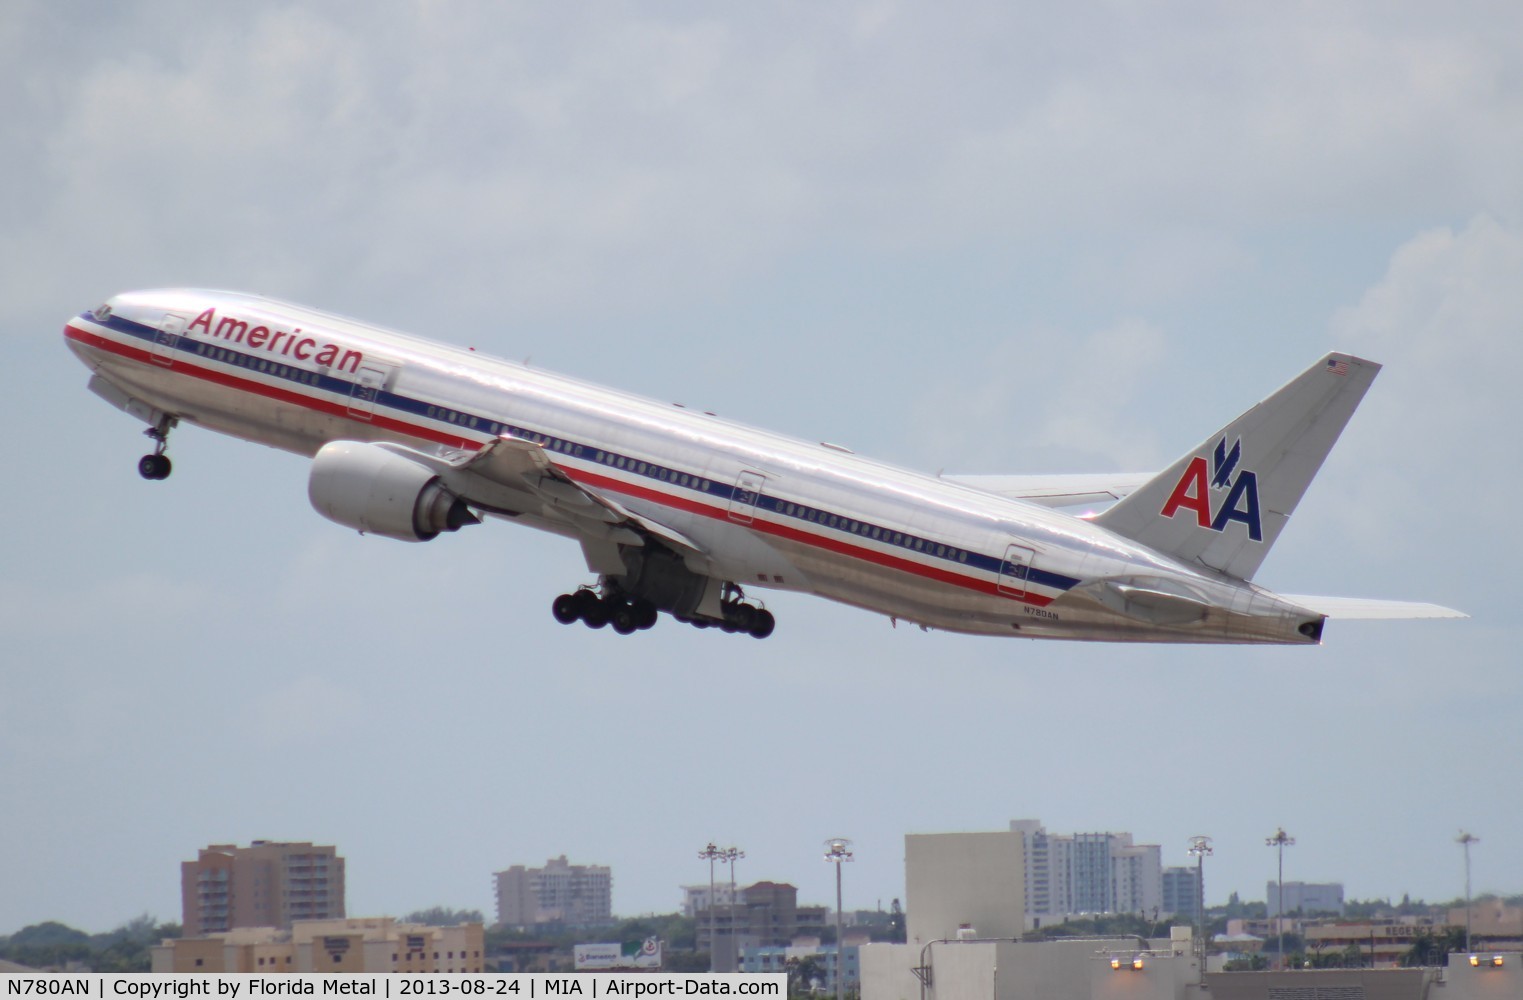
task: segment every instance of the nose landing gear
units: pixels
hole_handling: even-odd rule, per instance
[[[172,471],[172,463],[166,454],[168,435],[177,422],[175,417],[166,415],[143,433],[155,441],[154,451],[150,454],[144,455],[138,462],[138,473],[146,480],[166,480]]]

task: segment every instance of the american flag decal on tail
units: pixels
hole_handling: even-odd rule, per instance
[[[1349,363],[1346,359],[1332,358],[1327,359],[1325,370],[1329,373],[1338,376],[1347,376],[1350,369]]]

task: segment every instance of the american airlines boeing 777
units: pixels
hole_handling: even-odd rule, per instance
[[[895,468],[832,445],[809,443],[311,309],[248,294],[179,289],[123,293],[67,322],[67,344],[91,370],[90,389],[145,424],[156,447],[138,463],[146,480],[169,476],[168,435],[182,421],[311,457],[308,498],[323,516],[360,532],[424,542],[492,515],[575,538],[598,582],[554,598],[555,618],[628,633],[652,626],[662,611],[681,621],[766,637],[775,618],[745,592],[775,588],[815,594],[930,628],[977,634],[1114,641],[1310,644],[1320,642],[1326,617],[1464,617],[1448,608],[1408,602],[1278,595],[1250,582],[1380,367],[1350,354],[1331,353],[1155,475],[938,477]]]

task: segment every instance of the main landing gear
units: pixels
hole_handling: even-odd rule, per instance
[[[166,454],[168,435],[177,422],[174,417],[165,415],[158,423],[148,428],[144,433],[156,443],[152,454],[144,455],[138,462],[138,471],[141,477],[147,480],[163,480],[168,478],[172,470],[172,463]]]
[[[579,620],[594,630],[611,624],[615,632],[624,635],[651,628],[657,622],[658,614],[655,605],[648,601],[631,597],[620,592],[609,592],[601,596],[590,588],[584,587],[571,594],[561,594],[552,603],[552,614],[561,624],[571,624]]]
[[[552,615],[558,622],[568,625],[579,621],[596,630],[611,625],[615,632],[624,635],[651,628],[658,620],[658,610],[651,601],[635,597],[618,590],[606,590],[601,594],[590,587],[582,587],[573,593],[559,595],[552,603]],[[744,602],[737,592],[721,603],[723,618],[717,619],[707,616],[693,617],[674,614],[675,618],[699,628],[716,627],[727,633],[745,633],[759,639],[771,635],[776,625],[774,616],[766,609]]]
[[[727,633],[743,633],[759,639],[769,637],[775,629],[776,621],[771,612],[763,608],[736,600],[728,600],[721,605],[724,617],[720,620],[708,618],[694,618],[677,616],[679,621],[683,621],[701,629],[716,627]]]

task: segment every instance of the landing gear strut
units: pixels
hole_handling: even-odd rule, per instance
[[[172,463],[166,454],[168,435],[177,422],[175,417],[165,415],[154,425],[148,428],[144,433],[156,442],[152,454],[144,455],[138,462],[138,471],[141,477],[147,480],[162,480],[168,478],[172,470]]]
[[[745,633],[759,639],[769,637],[775,629],[775,617],[764,608],[747,602],[744,593],[739,586],[732,583],[725,586],[724,598],[721,604],[723,619],[716,624],[727,633]]]

